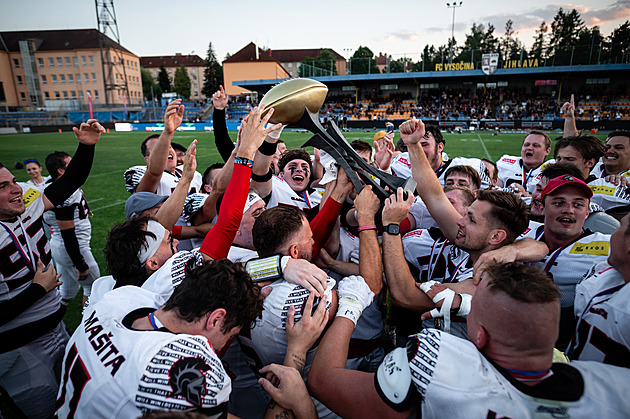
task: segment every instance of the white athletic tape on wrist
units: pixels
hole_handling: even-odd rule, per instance
[[[339,300],[339,305],[336,316],[343,317],[350,319],[356,325],[358,320],[362,313],[363,309],[363,305],[358,302],[350,297],[345,297]]]
[[[433,285],[438,283],[437,281],[431,280],[420,284],[420,288],[423,292],[428,293],[428,292]]]
[[[432,318],[444,318],[443,329],[446,333],[450,333],[451,317],[451,308],[455,292],[452,290],[447,288],[434,296],[432,300],[436,305],[439,301],[443,301],[441,308],[434,308],[429,313]],[[426,293],[430,290],[431,286],[437,283],[437,281],[428,281],[428,282],[421,284],[421,289]]]
[[[458,316],[463,317],[467,317],[470,312],[471,307],[472,295],[468,294],[459,294],[461,298],[461,302],[460,307],[457,313]]]

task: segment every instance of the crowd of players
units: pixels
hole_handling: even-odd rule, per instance
[[[185,111],[177,99],[166,108],[163,133],[145,139],[140,149],[146,164],[132,167],[123,174],[130,196],[125,205],[126,222],[113,226],[104,251],[109,275],[101,276],[89,249],[89,209],[80,187],[88,177],[102,128],[94,119],[74,129],[79,145],[73,156],[55,151],[45,161],[51,179],[43,179],[38,161],[24,161],[32,181],[21,184],[5,166],[0,166],[0,380],[3,400],[28,417],[160,417],[155,411],[196,411],[208,417],[409,417],[624,417],[630,410],[630,286],[630,189],[630,131],[611,132],[605,142],[576,132],[573,100],[562,107],[566,135],[554,143],[542,130],[525,133],[520,156],[505,155],[498,161],[446,156],[441,130],[414,118],[399,126],[400,140],[393,131],[376,133],[373,144],[355,140],[351,145],[358,156],[381,171],[416,182],[414,194],[399,188],[382,202],[368,185],[357,191],[344,171],[324,151],[287,150],[281,139],[282,125],[266,124],[274,111],[255,107],[244,121],[234,143],[225,125],[226,95],[222,89],[213,96],[215,144],[223,161],[197,173],[195,140],[187,148],[171,143]],[[85,297],[82,321],[70,338],[62,322],[66,304],[81,286]]]

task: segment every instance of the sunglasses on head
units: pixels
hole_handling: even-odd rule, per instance
[[[33,159],[24,160],[23,163],[25,164],[32,163],[36,163],[37,161],[37,160],[33,158]]]

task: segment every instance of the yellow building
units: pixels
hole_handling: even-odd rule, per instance
[[[191,81],[191,100],[201,100],[207,97],[202,94],[204,73],[205,60],[197,55],[184,55],[177,53],[172,56],[159,56],[141,57],[140,61],[141,67],[150,71],[157,84],[158,76],[161,66],[164,66],[168,74],[171,84],[173,83],[175,72],[179,67],[184,66]]]
[[[253,43],[250,43],[223,62],[224,87],[229,95],[237,95],[251,92],[247,89],[233,85],[233,81],[252,80],[279,79],[297,77],[301,62],[307,57],[317,58],[325,48],[313,49],[280,50],[262,49]],[[328,48],[335,58],[331,65],[335,67],[339,75],[346,75],[346,62],[344,58],[333,50]]]
[[[104,105],[115,106],[125,104],[138,106],[142,104],[142,89],[139,57],[95,29],[79,29],[73,30],[22,31],[10,32],[0,32],[0,106],[17,107],[45,107],[49,110],[63,109],[72,110],[87,104],[87,95],[91,95],[95,106]],[[101,56],[101,43],[103,47],[103,56]],[[128,88],[128,95],[124,94]]]

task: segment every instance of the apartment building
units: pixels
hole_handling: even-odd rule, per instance
[[[77,29],[73,30],[24,31],[0,32],[0,105],[10,107],[45,107],[49,110],[60,109],[75,109],[86,104],[90,94],[94,105],[142,105],[142,88],[139,57],[95,29]]]

